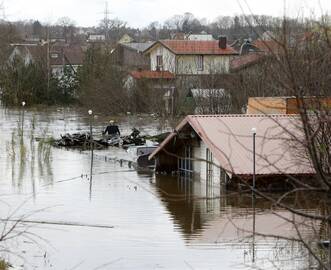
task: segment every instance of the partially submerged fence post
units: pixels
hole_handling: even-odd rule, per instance
[[[252,200],[253,218],[253,235],[252,240],[253,238],[252,251],[252,261],[254,264],[255,260],[255,229],[256,225],[255,214],[256,209],[255,208],[255,198],[256,178],[256,165],[255,167],[256,157],[255,151],[256,145],[256,128],[252,128],[253,142],[253,180],[252,187],[253,185],[252,192]]]
[[[21,118],[22,116],[21,123],[21,135],[23,138],[24,132],[24,108],[26,104],[26,102],[24,101],[22,101],[22,113]]]
[[[92,123],[93,117],[93,111],[91,109],[87,111],[90,117],[89,116],[90,130],[90,143],[91,155],[90,178],[90,198],[91,200],[92,185],[93,167],[93,152],[94,148],[93,135]]]

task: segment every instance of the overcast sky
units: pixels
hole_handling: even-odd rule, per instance
[[[199,18],[206,18],[209,22],[220,15],[233,15],[243,13],[239,3],[244,7],[245,13],[250,14],[244,0],[158,0],[108,0],[109,9],[111,18],[118,18],[129,23],[130,26],[137,27],[147,26],[151,21],[158,21],[162,22],[175,14],[182,14],[189,11]],[[55,23],[57,19],[64,16],[68,16],[79,26],[96,26],[103,16],[106,0],[0,0],[5,8],[1,15],[5,14],[7,20],[11,21],[25,19],[31,19],[49,23]],[[251,10],[255,14],[264,14],[276,16],[282,16],[284,13],[284,2],[288,14],[293,16],[304,13],[309,15],[312,11],[319,16],[321,9],[331,15],[331,0],[246,0]]]

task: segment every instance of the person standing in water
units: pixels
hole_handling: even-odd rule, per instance
[[[120,136],[120,132],[119,128],[112,119],[111,121],[110,119],[109,124],[106,128],[103,133],[105,135],[107,135],[111,137],[118,136]]]

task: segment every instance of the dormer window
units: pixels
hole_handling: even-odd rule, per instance
[[[51,58],[54,59],[58,58],[58,53],[51,53]]]

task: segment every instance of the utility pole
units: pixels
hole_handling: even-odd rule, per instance
[[[175,88],[173,85],[171,88],[171,115],[173,119],[174,117],[174,102]]]
[[[47,100],[49,96],[50,80],[50,42],[49,33],[49,29],[48,25],[46,29],[47,33],[46,32],[47,36],[47,57],[46,55],[47,59],[47,90],[46,94]]]
[[[104,19],[105,34],[105,38],[107,42],[109,39],[109,18],[110,12],[108,7],[108,3],[106,0],[105,4],[104,17],[103,21]]]
[[[1,17],[4,21],[6,18],[6,16],[4,3],[3,0],[0,4],[0,10],[2,14],[1,13]]]
[[[255,255],[256,257],[255,250],[255,239],[256,221],[256,216],[255,210],[256,212],[255,205],[255,201],[256,197],[255,193],[256,183],[256,128],[252,128],[253,142],[253,174],[252,193],[252,200],[253,218],[253,230],[252,256],[252,262],[255,263]]]
[[[94,156],[93,152],[94,148],[93,133],[93,126],[92,128],[93,122],[93,112],[90,108],[90,110],[88,110],[89,117],[90,131],[90,146],[91,154],[90,171],[90,184],[89,189],[90,199],[91,201],[92,190],[92,186],[93,168],[93,162]]]
[[[21,125],[21,135],[23,139],[24,131],[24,113],[26,102],[24,101],[22,101],[22,110]]]

